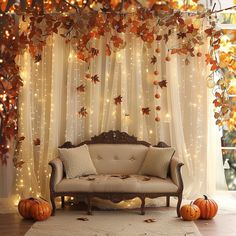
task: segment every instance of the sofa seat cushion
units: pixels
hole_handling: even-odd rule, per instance
[[[99,193],[102,192],[107,192],[122,193],[120,192],[129,193],[153,193],[176,192],[178,188],[172,181],[171,178],[163,179],[156,177],[150,177],[150,180],[144,181],[145,176],[139,175],[132,175],[128,178],[122,179],[119,177],[115,177],[112,175],[94,175],[94,176],[74,178],[75,179],[63,179],[60,183],[55,186],[55,192],[95,192]],[[94,180],[90,179],[94,178]]]

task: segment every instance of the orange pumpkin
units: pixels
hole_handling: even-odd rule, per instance
[[[34,220],[41,221],[45,220],[49,218],[51,214],[51,207],[49,203],[45,200],[35,200],[30,209],[30,211],[31,215]]]
[[[20,202],[18,204],[18,210],[21,216],[26,219],[30,219],[32,218],[31,216],[30,209],[35,200],[34,198],[27,198],[29,199],[24,199],[20,200]]]
[[[192,201],[190,204],[184,205],[181,207],[180,211],[181,217],[182,215],[183,220],[190,221],[197,220],[200,216],[200,210],[198,206],[193,204]]]
[[[203,194],[204,198],[199,198],[194,201],[194,204],[198,206],[200,209],[201,213],[200,218],[203,219],[211,219],[216,215],[218,210],[218,206],[216,202],[214,200],[210,199],[205,195],[204,196]]]

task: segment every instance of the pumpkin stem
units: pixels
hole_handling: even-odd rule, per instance
[[[193,205],[193,201],[192,202],[191,200],[190,205]]]
[[[206,195],[202,195],[204,196],[204,200],[208,200],[208,197]]]
[[[29,198],[27,199],[29,200],[35,200],[35,198],[31,197]]]

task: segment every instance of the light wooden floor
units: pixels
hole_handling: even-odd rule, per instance
[[[236,236],[236,213],[234,214],[230,213],[232,214],[223,215],[219,215],[214,219],[210,221],[199,220],[195,222],[196,224],[203,236]],[[10,214],[0,214],[0,236],[23,236],[29,229],[33,223],[32,221],[28,220],[23,220],[21,216],[17,213],[12,213]],[[69,207],[68,210],[70,210]]]

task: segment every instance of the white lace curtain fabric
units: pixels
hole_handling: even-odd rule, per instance
[[[165,44],[153,44],[150,48],[134,36],[128,34],[123,36],[127,42],[125,48],[109,56],[105,56],[106,37],[94,40],[93,44],[101,53],[89,65],[76,59],[75,53],[70,45],[65,43],[63,39],[55,35],[49,39],[40,63],[35,63],[27,52],[20,58],[21,72],[24,82],[19,101],[20,111],[19,129],[20,135],[26,136],[21,149],[20,156],[25,162],[21,170],[17,171],[16,185],[17,191],[20,195],[25,196],[40,194],[45,197],[49,197],[49,183],[50,169],[47,163],[57,156],[57,147],[68,141],[76,144],[104,131],[119,130],[127,132],[153,144],[163,141],[175,147],[177,157],[185,163],[183,171],[186,197],[198,196],[203,193],[213,193],[216,188],[217,175],[224,188],[224,177],[220,146],[220,133],[214,123],[211,92],[206,85],[206,80],[208,72],[203,58],[190,58],[190,63],[187,67],[182,56],[171,56],[171,62],[165,62],[167,51]],[[150,59],[158,46],[162,51],[157,57],[156,69],[150,63]],[[168,80],[167,88],[158,88],[152,84],[156,80]],[[86,73],[99,76],[100,82],[95,84],[85,77]],[[86,117],[79,116],[78,112],[82,107],[86,108],[88,113]],[[150,107],[150,115],[142,115],[142,107]],[[122,104],[115,105],[114,98],[120,95],[122,96]],[[85,93],[77,90],[79,85],[85,85]],[[179,42],[173,39],[169,42],[168,47]],[[33,145],[36,139],[40,139],[40,145]],[[156,122],[155,118],[158,113],[161,122]],[[160,99],[155,99],[156,92],[161,95]],[[154,75],[154,70],[159,70],[159,76]],[[155,106],[161,106],[161,111],[156,111]],[[204,47],[201,51],[204,55]]]

